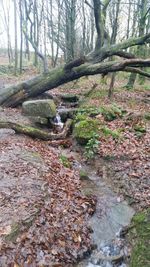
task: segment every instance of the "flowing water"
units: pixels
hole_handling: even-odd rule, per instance
[[[106,182],[105,175],[106,175],[105,168],[102,161],[101,166],[103,175],[101,176],[97,174],[96,166],[92,165],[81,164],[80,155],[77,153],[71,152],[67,150],[62,151],[68,156],[72,156],[75,158],[74,165],[74,169],[84,172],[88,175],[88,179],[84,180],[82,183],[82,189],[84,194],[91,194],[96,195],[97,201],[96,210],[94,214],[90,219],[88,223],[90,227],[93,231],[92,236],[93,243],[97,247],[88,258],[76,265],[76,267],[127,267],[126,260],[125,260],[128,256],[128,248],[125,239],[120,237],[121,230],[125,227],[129,225],[132,218],[134,214],[134,210],[120,197],[116,194]]]
[[[93,244],[97,247],[88,258],[87,258],[75,266],[78,267],[128,267],[126,260],[129,254],[125,239],[121,237],[121,232],[123,228],[129,225],[134,214],[134,210],[128,205],[126,201],[115,193],[113,191],[110,185],[106,182],[107,178],[107,174],[106,169],[104,163],[102,159],[100,159],[92,165],[82,164],[82,158],[80,158],[80,153],[77,153],[68,149],[63,150],[63,152],[61,148],[61,154],[62,152],[68,157],[70,156],[74,158],[74,164],[73,166],[75,170],[81,171],[87,174],[88,178],[82,182],[82,189],[84,194],[91,194],[96,196],[97,198],[96,210],[93,216],[90,218],[88,223],[90,228],[93,230],[92,237]],[[98,174],[97,169],[97,165],[101,170],[101,175]],[[61,119],[58,115],[58,124],[61,125]]]
[[[61,118],[59,114],[58,112],[54,120],[54,124],[61,129],[63,129],[64,123],[62,123]]]
[[[77,267],[116,267],[125,267],[127,266],[124,261],[124,258],[127,257],[128,251],[127,246],[126,248],[125,240],[120,237],[121,229],[129,225],[132,218],[134,214],[134,210],[123,200],[114,193],[111,188],[105,182],[104,177],[100,177],[96,172],[92,166],[79,166],[88,174],[89,179],[83,183],[83,190],[86,194],[91,193],[97,196],[97,202],[96,211],[89,221],[89,224],[93,231],[92,237],[93,241],[97,248],[88,259],[80,263]]]

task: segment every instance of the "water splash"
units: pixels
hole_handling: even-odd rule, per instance
[[[63,129],[64,123],[62,123],[61,118],[58,112],[56,116],[54,119],[54,124],[62,129]]]

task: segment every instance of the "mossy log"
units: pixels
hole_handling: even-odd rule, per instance
[[[80,77],[98,74],[106,75],[110,72],[115,72],[122,71],[138,73],[145,76],[149,78],[150,74],[138,69],[142,67],[150,67],[150,58],[145,60],[143,59],[138,59],[133,55],[123,51],[127,48],[148,43],[150,43],[150,32],[149,34],[136,38],[131,38],[114,45],[115,44],[101,47],[100,48],[96,47],[92,52],[84,57],[74,60],[68,64],[52,69],[49,73],[38,76],[32,79],[10,87],[0,89],[0,105],[8,107],[14,107],[20,104],[29,98],[37,97],[47,91],[69,82],[80,78]],[[105,59],[115,55],[129,59],[118,61],[101,62],[105,60]]]
[[[122,71],[133,72],[132,71],[139,73],[138,68],[143,67],[150,67],[150,59],[130,59],[119,61],[102,62],[94,64],[92,61],[88,61],[83,64],[79,66],[74,67],[70,70],[66,69],[64,65],[50,71],[49,73],[38,76],[32,79],[10,87],[4,88],[0,90],[0,105],[7,107],[16,107],[27,99],[36,97],[42,94],[47,91],[69,82],[80,78],[80,77],[98,74],[106,75],[110,72],[115,72]],[[146,73],[143,74],[146,76]],[[149,73],[147,76],[149,77]]]
[[[58,140],[66,138],[70,130],[72,124],[72,120],[70,119],[68,119],[62,131],[62,132],[56,134],[54,133],[50,133],[46,131],[33,127],[19,124],[8,121],[0,121],[0,128],[11,129],[15,131],[15,132],[20,134],[24,134],[31,137],[36,138],[43,140]]]

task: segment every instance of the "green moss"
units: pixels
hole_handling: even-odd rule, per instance
[[[85,115],[87,117],[88,116],[93,117],[101,113],[102,111],[102,109],[100,108],[94,108],[93,106],[89,106],[87,107],[82,107],[79,109],[78,110],[78,114],[76,115],[80,114]]]
[[[80,170],[80,174],[79,172],[80,178],[82,180],[88,180],[89,178],[88,174],[83,170]]]
[[[76,123],[80,121],[83,121],[87,119],[87,115],[84,113],[79,113],[81,112],[77,113],[77,114],[74,120],[74,123]]]
[[[92,92],[90,96],[91,99],[100,99],[106,96],[107,96],[108,93],[107,90],[99,90],[101,91]]]
[[[138,124],[134,126],[134,130],[135,130],[137,136],[139,137],[144,136],[142,135],[146,133],[146,128],[144,126],[140,125],[139,126]]]
[[[148,113],[145,113],[144,117],[146,120],[150,120],[150,112],[146,112]]]
[[[124,111],[119,107],[115,104],[112,104],[114,105],[104,107],[104,105],[101,109],[102,115],[103,115],[106,121],[112,121],[118,118],[122,118],[123,114],[124,116]]]
[[[141,212],[134,216],[132,221],[133,225],[133,227],[130,231],[129,236],[130,241],[133,245],[133,250],[131,256],[130,267],[150,267],[150,209],[146,210],[148,211]]]
[[[64,167],[69,168],[71,167],[71,164],[67,157],[65,155],[61,154],[60,156],[60,160]]]
[[[83,144],[84,145],[92,138],[94,134],[98,132],[99,124],[99,123],[96,119],[92,119],[87,117],[86,119],[80,121],[75,124],[73,134],[76,139],[77,140],[79,144]]]
[[[121,132],[118,128],[118,130],[112,130],[106,126],[102,126],[104,127],[101,127],[101,130],[105,137],[106,136],[111,136],[115,139],[119,139],[121,136]]]
[[[147,90],[149,91],[150,89],[150,85],[144,85],[143,89],[144,87],[144,90],[148,91]]]

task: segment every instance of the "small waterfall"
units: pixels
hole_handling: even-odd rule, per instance
[[[59,114],[58,112],[54,120],[54,124],[62,129],[64,125],[64,123],[62,123],[61,118]]]

